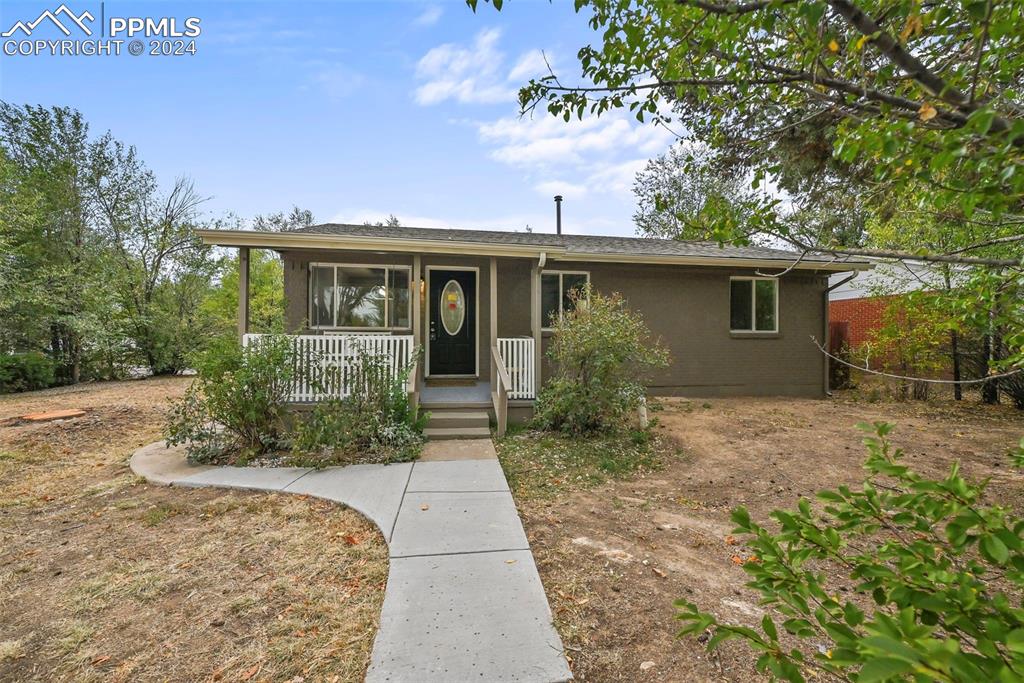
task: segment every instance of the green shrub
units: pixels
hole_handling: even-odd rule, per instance
[[[780,626],[766,614],[759,630],[722,622],[686,600],[677,601],[685,635],[710,631],[709,649],[730,638],[741,638],[760,654],[756,668],[786,681],[837,680],[870,683],[883,680],[950,681],[1018,681],[1024,679],[1024,612],[1019,605],[1024,583],[1024,521],[1002,506],[981,504],[987,483],[972,484],[961,477],[956,463],[943,481],[926,480],[901,463],[902,451],[892,447],[887,438],[893,425],[860,426],[875,434],[866,439],[868,477],[858,491],[844,486],[817,494],[824,508],[817,513],[806,498],[800,500],[796,509],[771,513],[781,529],[774,533],[752,521],[744,508],[735,509],[732,518],[756,558],[743,564],[764,604],[773,607],[785,617]],[[1024,440],[1011,454],[1018,465],[1024,460]]]
[[[659,343],[652,339],[640,315],[629,310],[620,294],[605,296],[589,290],[589,286],[582,292],[574,295],[573,310],[554,323],[554,334],[548,356],[556,363],[556,372],[539,393],[535,411],[538,428],[578,434],[615,430],[624,425],[627,415],[636,408],[645,391],[642,381],[645,372],[669,365],[669,354]]]
[[[7,393],[36,390],[52,386],[55,381],[55,363],[44,354],[36,352],[13,354],[0,354],[0,393]]]
[[[287,446],[285,419],[286,403],[295,373],[294,356],[290,341],[284,337],[266,337],[257,344],[243,349],[236,339],[221,339],[196,359],[197,378],[183,398],[173,403],[164,435],[169,445],[184,444],[190,461],[205,463],[248,458]]]
[[[329,399],[317,403],[309,415],[298,423],[292,445],[295,463],[310,466],[357,462],[395,462],[411,460],[418,456],[423,442],[422,433],[428,418],[428,414],[417,414],[409,402],[406,386],[412,366],[406,368],[392,378],[389,359],[361,352],[354,367],[350,369],[353,391],[344,399]]]

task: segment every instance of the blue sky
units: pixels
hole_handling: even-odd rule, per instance
[[[97,133],[107,130],[135,147],[163,182],[187,174],[210,200],[204,206],[211,217],[232,212],[245,218],[298,206],[311,209],[318,221],[373,221],[393,212],[407,225],[553,230],[552,194],[563,193],[565,231],[595,234],[633,234],[631,180],[647,159],[663,152],[672,142],[671,133],[617,114],[570,124],[539,113],[532,119],[519,119],[516,88],[544,71],[542,50],[565,81],[580,75],[574,55],[580,46],[595,40],[584,15],[576,15],[568,1],[511,0],[500,14],[487,5],[474,14],[461,2],[105,2],[105,16],[200,17],[202,29],[195,56],[0,56],[0,96],[7,102],[70,106],[81,110]],[[61,4],[4,0],[0,8],[0,32]],[[100,16],[100,3],[67,1],[70,10]],[[55,28],[40,29],[33,37],[62,38]]]

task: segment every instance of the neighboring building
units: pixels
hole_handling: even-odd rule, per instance
[[[825,339],[828,275],[869,268],[868,262],[808,256],[799,261],[796,253],[757,247],[720,247],[715,243],[620,237],[327,224],[289,232],[199,231],[205,243],[239,248],[242,261],[240,330],[247,332],[247,266],[249,248],[273,249],[283,257],[287,328],[303,346],[344,362],[349,344],[359,343],[395,355],[397,367],[421,344],[425,353],[409,383],[412,394],[433,412],[456,409],[494,414],[502,426],[507,409],[517,418],[529,416],[539,386],[552,371],[545,354],[550,340],[549,321],[571,305],[568,292],[588,281],[597,292],[620,292],[670,352],[673,364],[648,379],[651,394],[699,396],[746,395],[824,396],[827,384],[825,360],[811,339]],[[767,276],[793,267],[779,278]]]
[[[863,272],[857,272],[851,280],[848,273],[831,275],[830,284],[836,288],[829,292],[829,320],[834,324],[844,325],[842,334],[849,347],[855,348],[870,340],[874,332],[882,326],[885,312],[895,300],[910,292],[940,288],[935,271],[918,262],[898,262],[869,259],[874,268]]]

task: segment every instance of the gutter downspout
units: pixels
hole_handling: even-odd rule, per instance
[[[829,313],[830,305],[830,292],[856,278],[859,272],[855,270],[852,274],[836,283],[826,287],[823,293],[823,321],[824,325],[823,334],[823,345],[827,350],[830,340],[830,317]],[[832,396],[830,385],[829,360],[826,356],[823,356],[823,384],[824,394],[827,398]]]

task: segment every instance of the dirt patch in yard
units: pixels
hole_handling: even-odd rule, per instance
[[[762,615],[757,593],[744,587],[748,577],[739,565],[748,553],[730,537],[729,511],[742,503],[757,520],[765,520],[772,509],[793,506],[799,496],[813,496],[819,489],[860,482],[865,452],[856,422],[883,420],[898,424],[892,440],[906,449],[906,461],[922,474],[942,477],[953,460],[960,460],[964,474],[971,479],[992,478],[989,498],[1019,510],[1024,509],[1024,476],[1010,468],[1006,453],[1024,434],[1024,415],[1014,409],[973,404],[866,403],[839,398],[824,401],[775,398],[666,401],[656,432],[679,445],[679,452],[666,451],[664,468],[627,480],[615,480],[587,490],[567,490],[558,496],[516,497],[574,673],[579,680],[610,681],[762,680],[753,667],[756,657],[740,642],[727,642],[711,655],[694,638],[678,639],[673,600],[684,597],[725,619],[756,625]]]
[[[308,680],[362,681],[377,625],[387,573],[387,547],[376,529],[357,513],[329,503],[296,496],[154,487],[133,476],[126,462],[135,448],[158,439],[168,398],[182,395],[189,379],[164,379],[90,385],[0,397],[0,680],[41,681],[289,680],[300,675]],[[86,415],[70,420],[36,423],[19,420],[21,414],[79,407]]]

